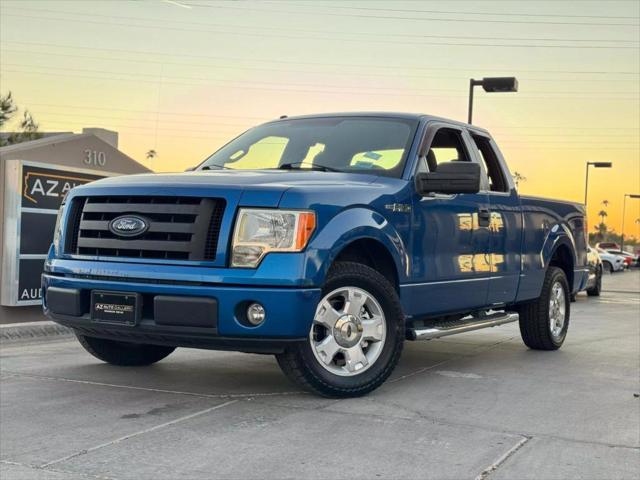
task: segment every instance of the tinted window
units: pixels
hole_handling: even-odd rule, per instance
[[[435,135],[426,156],[422,160],[420,166],[420,171],[436,171],[438,165],[445,162],[458,161],[470,161],[460,131],[454,129],[442,128]]]
[[[199,168],[267,169],[276,168],[286,164],[303,169],[313,166],[330,168],[346,172],[362,172],[399,177],[402,172],[408,151],[411,145],[418,121],[391,118],[357,117],[330,117],[279,121],[263,125],[250,130],[228,144],[208,158]]]
[[[508,185],[501,167],[496,153],[489,139],[485,137],[474,135],[472,135],[478,154],[481,159],[489,181],[489,190],[499,192],[508,192]]]

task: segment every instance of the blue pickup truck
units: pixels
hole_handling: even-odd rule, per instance
[[[284,373],[303,387],[326,397],[362,396],[383,384],[398,363],[405,340],[425,340],[518,321],[523,342],[531,349],[556,350],[564,343],[569,322],[571,296],[586,287],[588,275],[585,212],[582,205],[519,195],[496,143],[487,131],[474,126],[427,115],[386,113],[345,113],[282,118],[251,129],[230,142],[191,171],[175,174],[147,174],[105,179],[70,190],[61,211],[42,279],[45,313],[56,322],[72,328],[87,352],[108,363],[126,366],[148,365],[167,357],[177,346],[274,354]]]

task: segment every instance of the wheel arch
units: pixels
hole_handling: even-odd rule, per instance
[[[575,254],[575,250],[567,237],[563,238],[558,241],[552,251],[546,263],[547,268],[551,266],[557,267],[563,270],[567,278],[568,283],[571,289],[575,289],[574,282],[574,278],[575,274],[574,269],[576,263]]]
[[[399,277],[395,262],[391,253],[380,241],[369,237],[363,237],[349,243],[337,254],[332,263],[343,261],[348,261],[360,263],[368,266],[374,269],[390,280],[395,289],[399,294]]]
[[[381,214],[366,208],[352,208],[337,215],[321,230],[308,249],[307,278],[313,278],[314,285],[323,285],[331,266],[338,260],[358,261],[379,271],[391,280],[397,290],[400,284],[408,278],[409,256],[404,240],[397,230]]]

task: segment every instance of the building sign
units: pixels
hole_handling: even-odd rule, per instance
[[[80,185],[105,177],[102,175],[92,175],[67,172],[56,169],[48,168],[41,168],[32,166],[24,165],[22,173],[22,182],[23,186],[22,193],[22,208],[50,209],[58,210],[66,193],[74,187]]]
[[[109,174],[97,174],[93,171],[47,165],[17,160],[8,160],[5,173],[5,217],[3,263],[2,304],[10,306],[23,305],[32,305],[41,303],[41,275],[44,263],[53,238],[57,212],[67,192],[74,187],[102,178]]]

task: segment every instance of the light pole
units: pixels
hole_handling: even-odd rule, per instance
[[[624,231],[625,215],[626,201],[627,197],[634,199],[640,199],[640,194],[625,194],[623,200],[622,222],[621,235],[621,251],[625,250],[624,249]]]
[[[589,166],[593,166],[596,168],[612,168],[612,162],[586,162],[586,172],[585,183],[584,204],[586,209],[587,204],[588,184],[589,170]]]
[[[482,86],[485,91],[489,93],[498,92],[517,92],[518,88],[518,83],[516,77],[492,77],[488,78],[484,78],[481,80],[470,79],[468,114],[468,123],[472,124],[473,101],[474,86]]]

